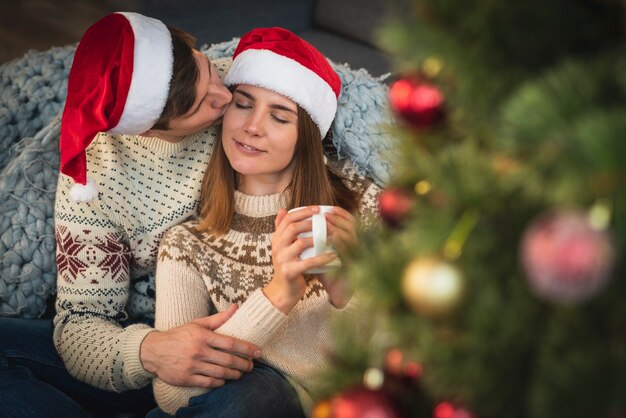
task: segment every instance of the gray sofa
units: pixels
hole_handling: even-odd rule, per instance
[[[131,0],[120,2],[116,0],[121,9],[138,12],[161,19],[167,23],[190,32],[197,37],[199,46],[219,42],[240,36],[254,27],[281,26],[293,31],[317,47],[328,57],[337,63],[349,63],[352,68],[366,68],[374,77],[388,73],[391,69],[389,57],[376,46],[376,31],[389,13],[392,2],[383,0]]]
[[[15,316],[29,318],[53,316],[56,276],[54,226],[54,201],[59,159],[58,147],[59,117],[65,98],[68,75],[76,45],[67,45],[40,52],[32,51],[20,58],[0,66],[0,316]],[[337,115],[332,127],[335,146],[340,157],[348,157],[381,185],[385,184],[390,166],[388,159],[394,151],[393,144],[383,126],[389,125],[387,85],[378,78],[388,67],[383,54],[370,44],[312,25],[314,16],[334,12],[340,17],[344,14],[325,0],[314,3],[307,0],[295,4],[280,0],[272,4],[267,0],[259,0],[251,5],[246,15],[238,15],[232,8],[241,7],[241,3],[232,2],[219,9],[223,15],[209,17],[208,5],[215,7],[222,0],[188,1],[187,7],[162,0],[133,4],[134,10],[160,17],[198,35],[200,48],[212,58],[233,56],[237,38],[254,26],[283,25],[309,37],[312,43],[320,45],[327,41],[325,52],[330,58],[343,83]],[[152,289],[139,279],[132,287],[136,293],[148,295]],[[225,16],[252,17],[250,22],[239,20],[227,21]],[[314,7],[305,15],[304,4]],[[356,25],[349,30],[359,35]],[[266,15],[259,13],[267,5]],[[276,17],[279,12],[289,16]],[[373,36],[369,31],[362,36]],[[349,1],[339,7],[347,7]]]

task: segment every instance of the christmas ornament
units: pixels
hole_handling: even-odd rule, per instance
[[[433,411],[433,418],[474,418],[474,415],[470,412],[462,408],[455,407],[452,403],[448,402],[442,402],[437,405]]]
[[[379,212],[384,222],[390,227],[395,228],[400,226],[408,216],[408,215],[414,204],[414,196],[410,191],[398,188],[392,188],[383,191],[379,197]]]
[[[425,128],[433,126],[443,118],[445,114],[444,105],[444,95],[437,87],[431,84],[423,82],[416,77],[400,79],[394,82],[391,87],[389,92],[391,105],[395,112],[412,126],[418,128]]]
[[[385,353],[384,362],[385,382],[387,387],[400,386],[404,389],[418,386],[422,373],[422,367],[420,363],[413,361],[406,360],[403,352],[397,348],[392,348]],[[394,385],[394,382],[399,384]]]
[[[534,220],[523,236],[521,246],[521,261],[532,289],[540,298],[559,303],[573,303],[588,299],[602,290],[607,283],[614,263],[615,253],[613,245],[607,230],[594,228],[590,218],[580,211],[555,211],[543,215]]]
[[[426,180],[422,180],[417,182],[414,188],[415,192],[419,195],[422,196],[426,195],[432,190],[432,186],[430,182]]]
[[[431,79],[436,77],[440,74],[444,67],[444,59],[440,56],[434,55],[427,58],[422,62],[421,67],[421,71],[426,77]]]
[[[386,373],[393,376],[400,377],[404,375],[404,353],[400,349],[396,348],[392,348],[386,352],[384,360],[384,367]]]
[[[331,418],[331,405],[329,400],[323,400],[317,403],[316,403],[312,411],[311,416],[313,418]]]
[[[383,385],[384,381],[384,375],[383,371],[377,368],[372,367],[366,370],[363,377],[363,385],[367,388],[372,390],[376,390],[380,389]]]
[[[411,380],[418,380],[421,376],[423,372],[423,369],[421,364],[417,362],[411,361],[410,361],[406,363],[404,367],[404,371],[405,377]]]
[[[369,417],[376,418],[399,418],[399,414],[390,398],[383,391],[377,390],[372,390],[361,387],[357,387],[348,390],[334,398],[331,402],[331,416],[334,418],[365,418]]]
[[[458,305],[463,295],[464,281],[461,272],[452,264],[438,257],[429,256],[415,259],[405,269],[402,280],[402,293],[407,304],[417,313],[429,317],[438,317],[447,315]]]

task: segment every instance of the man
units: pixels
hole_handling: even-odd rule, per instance
[[[219,121],[232,96],[222,84],[218,69],[201,53],[193,48],[193,37],[165,26],[162,22],[134,13],[114,13],[95,23],[81,39],[71,69],[61,131],[61,167],[55,211],[58,276],[54,334],[49,320],[0,319],[0,407],[4,417],[72,417],[132,412],[142,415],[154,406],[149,383],[154,376],[176,386],[218,387],[252,369],[252,359],[262,356],[257,346],[212,332],[236,311],[235,305],[229,310],[162,333],[147,325],[154,311],[152,276],[155,270],[158,244],[165,230],[195,214],[202,178],[215,134],[211,126]]]

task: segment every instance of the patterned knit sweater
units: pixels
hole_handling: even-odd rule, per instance
[[[333,308],[323,287],[316,279],[311,280],[305,295],[287,316],[281,313],[265,296],[261,289],[269,282],[273,273],[271,258],[271,235],[274,231],[274,220],[279,208],[286,207],[285,195],[251,196],[235,192],[236,212],[229,233],[219,237],[198,230],[196,221],[187,222],[170,230],[163,239],[159,250],[156,283],[157,289],[156,328],[166,330],[218,311],[226,310],[233,302],[239,304],[239,309],[217,332],[250,341],[263,349],[263,361],[282,372],[296,389],[306,411],[311,404],[307,391],[327,362],[325,355],[332,347],[332,336],[328,318]],[[169,414],[186,405],[191,397],[204,393],[206,389],[169,386],[156,377],[154,384],[155,396],[160,407]],[[371,218],[375,213],[379,187],[359,175],[344,162],[342,169],[343,174],[352,179],[361,196],[360,218]],[[342,311],[349,310],[355,298]]]
[[[153,328],[143,324],[125,326],[130,321],[154,317],[154,276],[158,246],[161,238],[169,228],[188,219],[196,213],[202,179],[215,137],[214,128],[188,136],[179,143],[170,143],[157,138],[134,136],[117,136],[100,133],[86,150],[88,175],[96,181],[99,194],[96,200],[86,203],[76,203],[68,196],[73,180],[60,175],[56,193],[55,222],[58,272],[54,343],[69,372],[79,380],[100,388],[119,392],[148,386],[153,375],[142,368],[139,355],[141,342]],[[231,63],[230,58],[212,61],[222,78]]]
[[[154,316],[153,282],[134,282],[154,272],[159,241],[169,228],[193,216],[196,210],[201,182],[215,134],[211,130],[194,134],[175,144],[154,138],[100,134],[88,149],[89,176],[95,178],[99,192],[98,199],[88,203],[74,203],[69,196],[72,180],[62,175],[58,184],[55,215],[56,225],[58,280],[54,339],[57,349],[69,372],[80,380],[103,389],[118,391],[146,386],[152,375],[144,370],[139,359],[139,348],[142,340],[153,328],[142,324],[121,328],[126,319]],[[141,284],[149,287],[141,293]]]

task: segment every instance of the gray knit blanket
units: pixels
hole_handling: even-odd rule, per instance
[[[54,223],[54,203],[59,164],[59,146],[60,119],[67,88],[67,79],[76,45],[72,45],[39,52],[31,51],[23,57],[0,66],[0,316],[35,318],[43,315],[55,294],[56,278]],[[347,64],[333,64],[343,83],[337,115],[332,129],[339,156],[351,159],[380,185],[386,184],[394,153],[392,140],[385,130],[392,120],[388,111],[387,87],[378,79],[372,77],[364,70],[353,70]],[[238,39],[202,48],[210,58],[232,56]]]

